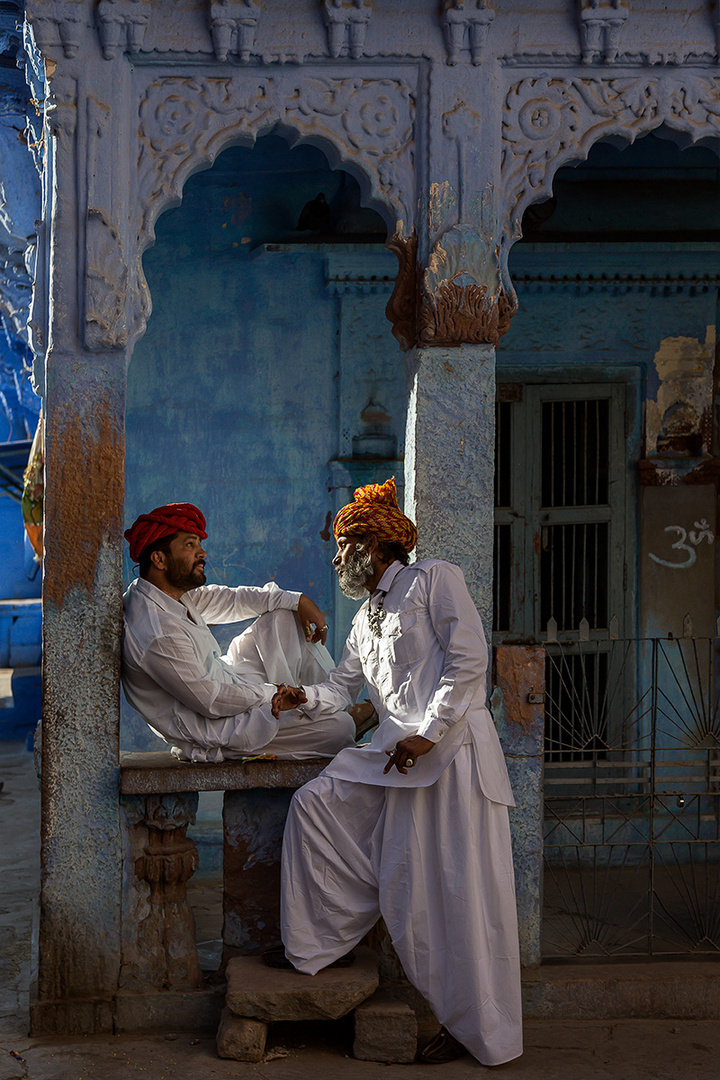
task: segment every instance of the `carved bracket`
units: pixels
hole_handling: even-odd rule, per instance
[[[328,40],[328,49],[331,57],[336,58],[349,55],[353,60],[363,56],[367,28],[372,15],[372,0],[353,0],[349,3],[338,0],[323,0],[323,12]]]
[[[448,64],[455,65],[460,61],[462,50],[469,49],[473,65],[481,63],[491,24],[495,17],[495,12],[488,0],[474,0],[474,6],[468,8],[465,0],[446,0],[446,6],[441,18],[445,38]]]
[[[97,12],[99,35],[104,58],[111,61],[118,53],[126,52],[137,54],[142,46],[150,14],[149,4],[143,0],[101,0]]]
[[[386,315],[392,324],[392,332],[404,350],[418,345],[435,346],[452,346],[464,343],[496,345],[509,328],[511,320],[517,309],[517,300],[514,294],[507,296],[502,289],[492,292],[487,286],[460,280],[468,275],[461,271],[429,288],[427,277],[418,259],[418,239],[414,230],[409,238],[396,234],[387,246],[398,256],[399,270],[394,290],[386,307]]]
[[[579,20],[582,62],[586,64],[592,63],[599,55],[606,63],[612,63],[617,57],[619,50],[621,33],[629,14],[626,0],[579,0]]]
[[[61,46],[65,57],[69,59],[74,58],[77,54],[85,28],[89,24],[84,10],[66,0],[32,0],[27,4],[26,17],[31,28],[35,42],[41,53],[47,54],[51,49]]]
[[[210,25],[216,58],[221,62],[225,62],[230,54],[235,55],[243,62],[249,61],[253,49],[257,27],[261,11],[260,5],[252,0],[219,0],[210,4]]]

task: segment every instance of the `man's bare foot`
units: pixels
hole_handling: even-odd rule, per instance
[[[366,700],[358,703],[350,707],[348,711],[355,722],[356,728],[356,740],[359,741],[367,732],[371,730],[379,724],[379,717],[374,707],[371,702]]]

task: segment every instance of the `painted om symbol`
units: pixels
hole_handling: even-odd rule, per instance
[[[669,568],[686,569],[692,566],[696,561],[697,556],[696,547],[706,540],[711,545],[714,541],[714,536],[706,519],[694,522],[694,529],[689,531],[678,525],[667,526],[664,531],[678,533],[678,538],[671,546],[673,550],[687,552],[687,557],[681,562],[666,561],[652,553],[648,553],[650,558],[659,564]],[[686,542],[688,537],[692,546]]]

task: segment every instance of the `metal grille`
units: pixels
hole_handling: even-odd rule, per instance
[[[720,719],[718,687],[719,640],[694,638],[561,643],[548,648],[546,697],[545,840],[543,953],[545,959],[705,956],[720,957]]]

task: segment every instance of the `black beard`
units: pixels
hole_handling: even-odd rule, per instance
[[[372,577],[374,570],[371,552],[360,551],[356,549],[344,565],[338,571],[338,579],[342,592],[351,599],[362,599],[366,592],[366,582]]]
[[[206,578],[203,567],[198,564],[190,571],[179,565],[175,560],[168,558],[166,570],[166,577],[168,584],[174,588],[188,591],[205,584]]]

